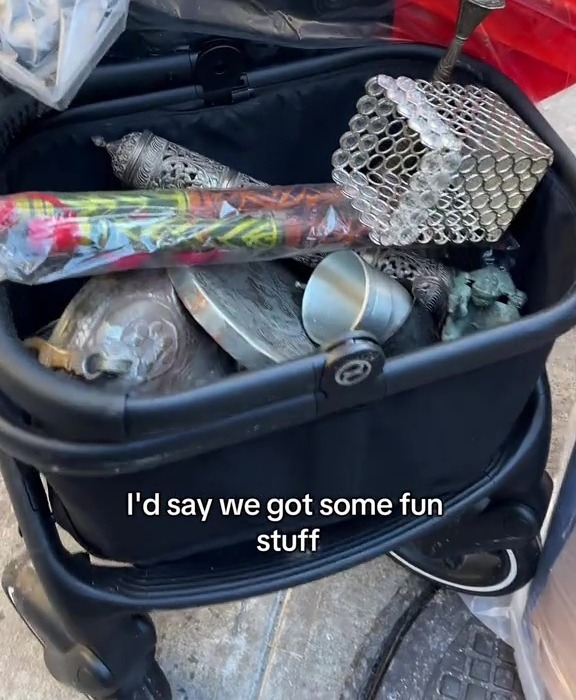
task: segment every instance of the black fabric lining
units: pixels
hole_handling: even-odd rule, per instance
[[[271,184],[291,184],[301,182],[324,182],[330,180],[330,157],[345,129],[367,77],[378,69],[375,64],[299,81],[292,81],[273,88],[262,88],[252,99],[238,104],[197,109],[199,104],[194,98],[147,111],[144,100],[136,113],[77,123],[50,128],[50,120],[7,153],[4,168],[7,186],[10,191],[41,189],[77,191],[93,189],[108,189],[121,186],[111,174],[108,157],[90,142],[91,135],[99,135],[112,139],[134,130],[150,129],[156,133],[232,166]],[[59,152],[59,163],[49,163],[54,152]],[[43,167],[31,167],[33,162],[41,163]]]
[[[80,107],[84,122],[58,125],[58,118],[42,121],[6,154],[3,172],[6,191],[47,190],[58,191],[109,190],[123,187],[113,175],[107,153],[93,144],[90,137],[99,135],[111,140],[135,130],[150,129],[156,133],[271,184],[316,183],[330,181],[331,156],[362,92],[365,80],[384,66],[372,61],[367,64],[311,78],[287,81],[276,87],[261,88],[252,99],[235,105],[199,109],[195,99],[118,117],[88,121],[88,112]],[[538,311],[558,301],[571,287],[576,266],[576,241],[573,234],[576,209],[561,181],[551,172],[519,214],[511,230],[522,244],[515,273],[518,285],[529,293],[528,313]],[[388,73],[410,72],[415,75],[422,71],[417,62],[407,70],[406,61],[395,59],[384,67]],[[60,309],[54,309],[40,320],[47,324]]]

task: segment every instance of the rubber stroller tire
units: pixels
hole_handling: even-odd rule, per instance
[[[427,579],[444,588],[476,596],[500,596],[512,593],[520,589],[530,582],[534,576],[541,552],[541,545],[539,539],[533,539],[505,550],[468,555],[455,562],[449,562],[424,555],[413,545],[389,553],[390,557],[405,568]]]

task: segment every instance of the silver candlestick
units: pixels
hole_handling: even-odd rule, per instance
[[[492,11],[505,8],[505,0],[460,0],[459,13],[454,37],[445,55],[440,61],[433,74],[433,81],[448,82],[464,46],[474,31],[486,18]]]

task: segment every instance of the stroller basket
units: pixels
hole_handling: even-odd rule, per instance
[[[521,91],[494,69],[467,59],[454,75],[458,82],[484,85],[498,93],[555,152],[554,165],[518,215],[511,230],[521,247],[513,273],[517,286],[528,294],[527,314],[518,323],[388,359],[369,336],[348,337],[327,352],[256,372],[242,373],[206,387],[162,398],[142,398],[102,391],[44,369],[25,350],[21,340],[58,316],[79,285],[74,281],[29,288],[5,283],[0,289],[0,449],[46,475],[55,516],[92,554],[127,562],[156,562],[247,540],[271,526],[265,517],[215,518],[206,523],[126,514],[126,493],[188,495],[200,498],[302,498],[398,497],[408,490],[416,496],[451,498],[479,480],[506,439],[534,389],[555,339],[576,323],[576,236],[576,163],[567,148]],[[102,98],[94,104],[82,100],[64,113],[32,120],[21,96],[6,96],[0,111],[0,133],[5,133],[0,192],[118,189],[104,154],[90,140],[97,133],[107,140],[150,127],[163,136],[273,184],[329,181],[331,155],[368,78],[378,73],[429,78],[441,53],[432,47],[382,44],[379,48],[342,51],[246,72],[247,91],[227,105],[209,105],[194,86],[140,96]],[[356,387],[340,387],[333,377],[344,362],[363,353],[375,358],[370,378]],[[295,518],[290,527],[326,525],[343,519]],[[330,114],[330,121],[318,120],[319,114]]]

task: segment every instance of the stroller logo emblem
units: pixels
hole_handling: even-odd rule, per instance
[[[335,382],[341,386],[352,386],[360,383],[366,380],[372,372],[372,363],[365,359],[354,359],[348,361],[339,368],[335,374]]]

